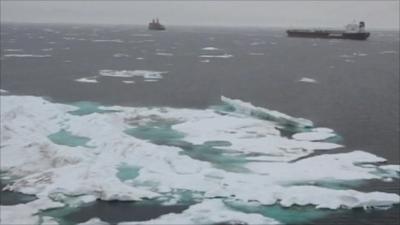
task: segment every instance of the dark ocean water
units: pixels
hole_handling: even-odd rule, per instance
[[[93,101],[108,105],[159,106],[205,108],[219,103],[221,95],[250,102],[255,105],[269,108],[295,116],[309,119],[319,126],[332,128],[344,138],[345,149],[340,151],[360,149],[373,153],[388,159],[389,163],[400,163],[399,140],[399,32],[373,31],[371,37],[366,41],[287,38],[283,30],[244,28],[207,28],[173,27],[163,32],[148,31],[143,27],[115,26],[1,24],[1,88],[17,95],[27,95],[46,96],[58,102]],[[399,207],[387,211],[368,213],[333,215],[314,224],[399,224]],[[97,77],[98,83],[87,83],[75,82],[78,78],[96,76],[103,69],[114,70],[137,70],[168,71],[158,82],[145,82],[141,79],[136,79],[134,84],[122,83],[125,78]],[[399,180],[393,183],[371,182],[358,189],[371,191],[375,190],[399,193]],[[200,55],[218,55],[231,54],[232,58],[209,58],[209,62],[202,62]],[[52,55],[50,57],[10,57],[6,54]],[[298,82],[303,77],[315,79],[317,83]],[[216,51],[201,50],[205,47],[217,47]],[[114,57],[117,52],[128,56]]]

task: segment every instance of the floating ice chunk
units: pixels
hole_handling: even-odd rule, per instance
[[[117,53],[112,56],[116,58],[127,57],[131,57],[127,54],[121,53]]]
[[[316,83],[318,82],[314,79],[306,77],[304,77],[300,79],[299,82],[312,83]]]
[[[334,131],[333,129],[322,127],[317,127],[319,128],[314,128],[310,131],[316,132],[329,133],[333,133]]]
[[[224,54],[222,55],[201,55],[198,57],[203,58],[230,58],[234,56],[230,54]]]
[[[51,55],[46,55],[30,54],[5,54],[4,57],[22,57],[37,58],[51,57]]]
[[[79,225],[108,225],[108,223],[101,220],[102,219],[97,218],[93,218],[83,223],[76,224]]]
[[[122,82],[126,84],[133,84],[136,82],[132,80],[123,80]]]
[[[256,56],[266,55],[263,53],[258,53],[252,52],[250,53],[249,54],[249,55]]]
[[[279,222],[273,219],[265,217],[259,214],[251,213],[245,213],[234,210],[229,208],[219,199],[214,199],[210,200],[205,200],[198,204],[192,206],[188,209],[184,211],[180,214],[170,213],[172,214],[163,215],[158,218],[152,220],[139,222],[135,222],[135,221],[119,223],[118,225],[149,224],[189,224],[187,225],[196,224],[263,224],[280,224]]]
[[[132,34],[132,36],[137,37],[151,37],[152,35],[153,34],[142,33],[140,34]]]
[[[23,52],[23,49],[4,49],[4,51],[11,52]]]
[[[200,62],[205,63],[209,63],[211,61],[208,59],[204,59],[206,60],[200,60]]]
[[[354,63],[355,61],[356,60],[349,59],[345,59],[345,62],[350,63]]]
[[[47,51],[45,52],[49,51],[52,51],[54,49],[52,48],[43,48],[45,49],[41,49],[41,51]]]
[[[99,39],[95,39],[97,40],[92,40],[92,42],[110,42],[119,43],[123,43],[125,42],[119,39],[105,40]]]
[[[400,196],[396,194],[376,192],[364,193],[352,190],[336,190],[330,189],[311,186],[292,186],[294,187],[289,187],[283,192],[276,195],[282,206],[289,207],[295,205],[306,205],[310,204],[314,205],[318,208],[338,209],[339,208],[357,208],[373,207],[390,206],[399,202]],[[305,196],[313,196],[313,198],[309,198]]]
[[[126,78],[138,76],[136,77],[142,77],[145,79],[162,79],[162,74],[168,73],[166,72],[155,71],[141,70],[100,70],[99,73],[102,76],[117,77],[121,77]]]
[[[257,41],[255,42],[250,43],[250,46],[254,46],[263,45],[265,44],[265,41],[260,41],[262,42]]]
[[[338,57],[345,58],[352,58],[355,56],[351,55],[343,54]]]
[[[0,94],[5,94],[9,93],[7,90],[1,89],[0,90]]]
[[[63,37],[64,40],[75,40],[77,38],[73,37]]]
[[[236,99],[232,99],[222,96],[221,97],[221,101],[226,104],[234,108],[237,112],[253,116],[260,118],[264,118],[268,120],[272,120],[282,124],[285,124],[306,127],[312,127],[313,125],[312,121],[306,119],[300,118],[295,118],[280,112],[271,110],[264,108],[254,106],[250,103],[241,101],[241,100]]]
[[[156,55],[163,56],[173,56],[173,54],[172,53],[158,52],[157,51]]]
[[[285,163],[271,163],[269,164],[256,162],[247,164],[246,167],[255,172],[263,174],[267,172],[272,180],[281,180],[277,183],[281,183],[290,182],[288,184],[297,182],[301,180],[304,181],[319,181],[329,180],[333,182],[341,180],[373,179],[378,179],[379,175],[373,173],[376,171],[375,167],[364,167],[358,164],[363,163],[376,163],[383,162],[386,160],[372,154],[360,151],[355,151],[347,153],[335,154],[320,155],[300,160],[289,164]],[[318,167],[318,171],[314,169]]]
[[[325,140],[332,137],[336,136],[336,134],[335,133],[327,132],[305,132],[301,133],[296,133],[291,137],[297,140],[318,141],[321,140]]]
[[[34,215],[42,210],[62,207],[65,205],[58,202],[54,202],[47,198],[41,198],[39,199],[25,204],[21,204],[9,206],[0,205],[0,212],[1,224],[39,224],[40,219],[38,215]]]
[[[395,54],[398,52],[394,50],[385,50],[387,51],[382,51],[378,54]]]
[[[357,52],[354,52],[353,55],[355,56],[359,56],[364,57],[362,56],[366,56],[369,54]]]
[[[393,171],[398,172],[400,173],[400,165],[382,165],[378,167],[385,170],[389,170]]]
[[[219,48],[213,47],[205,47],[201,49],[204,50],[211,51],[218,50],[219,50]]]
[[[135,59],[139,60],[143,60],[145,58],[141,57],[138,57]]]
[[[93,77],[86,77],[75,79],[75,81],[85,83],[98,83],[98,80],[96,80],[97,77],[95,76]]]

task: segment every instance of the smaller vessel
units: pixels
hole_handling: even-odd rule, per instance
[[[165,26],[161,24],[160,23],[158,18],[154,19],[149,23],[148,28],[150,30],[166,30]]]
[[[317,38],[321,38],[342,39],[365,40],[370,36],[370,33],[365,31],[365,24],[362,20],[359,24],[355,23],[347,24],[344,30],[322,29],[290,29],[286,31],[288,36],[291,37],[298,37]]]

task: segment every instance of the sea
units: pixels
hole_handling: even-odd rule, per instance
[[[310,120],[318,127],[326,127],[334,130],[340,137],[340,143],[345,147],[327,151],[317,151],[305,157],[342,153],[360,150],[385,158],[388,164],[400,164],[399,137],[399,31],[370,30],[371,35],[367,41],[327,39],[297,38],[287,37],[284,29],[248,27],[203,27],[167,26],[167,31],[150,31],[144,26],[111,25],[49,24],[35,24],[1,23],[1,96],[32,96],[41,97],[57,103],[92,102],[104,106],[145,107],[164,107],[203,110],[221,104],[221,96],[248,102],[255,106]],[[49,212],[61,224],[79,224],[96,217],[109,224],[133,221],[146,221],[170,213],[179,214],[188,208],[190,204],[169,205],[139,204],[132,202],[99,200],[69,212]],[[394,225],[399,223],[400,206],[396,204],[389,209],[344,209],[334,210],[320,216],[309,216],[314,212],[311,205],[288,207],[283,207],[276,204],[268,209],[273,218],[285,224],[343,224]],[[376,179],[365,181],[352,189],[364,192],[376,191],[400,194],[400,185],[398,176],[390,181]],[[1,205],[8,206],[19,204],[28,197],[3,189]],[[247,221],[236,221],[238,225]],[[236,224],[230,221],[225,224]]]

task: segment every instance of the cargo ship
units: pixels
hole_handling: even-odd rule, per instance
[[[165,26],[161,24],[160,23],[158,19],[159,18],[155,19],[154,19],[149,23],[148,28],[150,30],[166,30]]]
[[[340,39],[366,40],[370,35],[370,33],[365,31],[365,23],[362,21],[357,24],[358,23],[353,23],[346,25],[345,29],[341,30],[325,29],[290,29],[286,31],[288,36],[291,37],[317,38]]]

